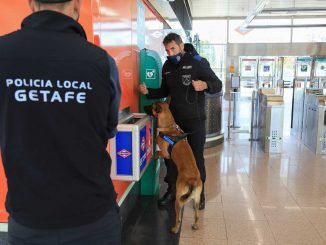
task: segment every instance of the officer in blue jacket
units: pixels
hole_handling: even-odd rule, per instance
[[[140,92],[150,98],[163,98],[169,96],[171,97],[170,104],[170,109],[177,123],[183,131],[189,133],[187,138],[195,157],[197,165],[201,175],[202,182],[205,183],[206,177],[206,173],[204,161],[204,157],[205,131],[205,92],[214,94],[221,91],[222,87],[222,83],[212,70],[207,61],[197,54],[188,53],[184,51],[184,44],[180,36],[175,33],[170,33],[164,38],[163,43],[168,56],[166,61],[163,66],[162,73],[162,83],[160,88],[156,89],[148,88],[144,85],[140,85]],[[164,206],[175,200],[175,186],[177,175],[177,170],[175,165],[172,161],[165,159],[167,169],[167,173],[165,180],[168,184],[168,190],[158,202],[159,206]],[[200,209],[205,209],[205,198],[204,189],[201,195]]]
[[[110,177],[111,159],[106,150],[108,139],[115,136],[121,94],[117,67],[112,57],[104,50],[88,42],[84,30],[78,22],[81,4],[81,0],[29,0],[33,13],[22,21],[21,29],[0,38],[0,148],[8,184],[6,207],[9,213],[8,238],[10,245],[56,244],[76,245],[105,244],[120,244],[121,224],[116,202],[116,194]]]

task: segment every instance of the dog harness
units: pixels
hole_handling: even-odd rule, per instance
[[[180,135],[176,136],[170,136],[166,134],[164,134],[160,132],[159,135],[162,139],[169,143],[168,150],[169,154],[171,155],[173,147],[177,144],[175,143],[177,143],[182,140],[187,140],[186,138],[188,134],[189,133],[184,133]]]

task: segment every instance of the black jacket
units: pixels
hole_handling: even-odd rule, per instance
[[[149,91],[148,98],[163,98],[171,95],[170,109],[177,123],[184,124],[196,120],[205,120],[205,92],[213,94],[221,91],[222,87],[222,83],[220,80],[211,69],[207,60],[197,55],[192,55],[185,52],[180,61],[177,65],[168,60],[164,64],[162,72],[162,83],[160,88],[156,89],[148,89]],[[201,80],[206,82],[208,86],[207,90],[199,92],[196,92],[191,84],[192,80]]]
[[[40,11],[29,16],[22,22],[22,30],[0,37],[0,145],[3,162],[8,184],[6,207],[12,218],[24,225],[36,228],[61,228],[77,226],[92,222],[103,216],[115,203],[116,196],[110,176],[111,160],[106,150],[108,139],[114,136],[118,120],[118,111],[120,100],[120,88],[116,64],[112,58],[103,50],[88,42],[83,28],[71,18],[60,13],[49,11]]]

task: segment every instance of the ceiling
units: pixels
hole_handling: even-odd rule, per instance
[[[188,0],[190,7],[192,16],[194,19],[199,18],[214,18],[237,17],[245,17],[254,10],[257,4],[261,0]],[[326,8],[326,0],[270,0],[268,4],[264,8],[300,8]],[[326,15],[326,12],[324,11],[323,15]]]

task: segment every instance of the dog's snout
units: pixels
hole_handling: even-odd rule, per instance
[[[155,103],[154,106],[154,111],[157,113],[161,113],[163,109],[161,105],[159,103]]]
[[[146,113],[147,114],[153,116],[152,109],[152,105],[147,105],[149,106],[144,106],[144,110]]]

